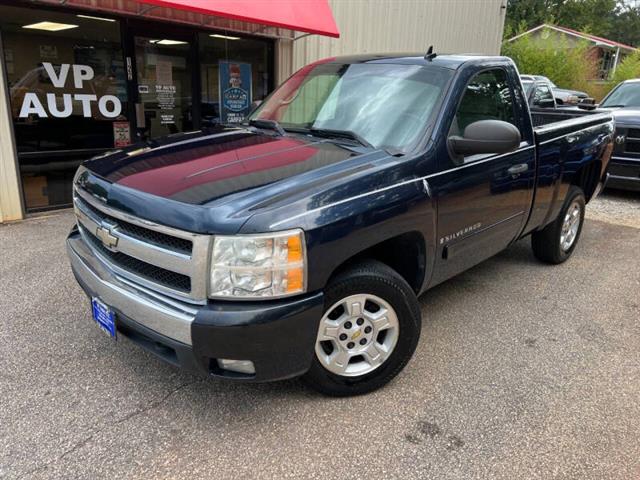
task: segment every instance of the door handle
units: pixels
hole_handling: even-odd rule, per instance
[[[517,164],[510,167],[507,171],[510,175],[518,175],[527,171],[528,169],[528,164],[524,163],[520,164]]]

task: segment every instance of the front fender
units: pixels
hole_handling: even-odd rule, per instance
[[[336,269],[362,252],[381,243],[405,233],[418,232],[424,240],[426,261],[423,287],[430,276],[435,250],[435,229],[436,225],[435,206],[425,189],[421,179],[411,179],[390,186],[364,193],[297,214],[277,225],[277,229],[302,228],[305,232],[307,245],[308,265],[308,290],[313,291],[322,289]]]

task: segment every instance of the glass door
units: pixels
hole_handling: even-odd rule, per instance
[[[135,88],[137,95],[137,101],[135,105],[136,123],[138,134],[143,140],[152,139],[193,129],[193,93],[192,89],[193,67],[191,63],[193,47],[190,36],[170,36],[140,33],[136,31],[133,36],[133,41],[135,64]]]

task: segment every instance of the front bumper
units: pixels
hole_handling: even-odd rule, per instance
[[[210,302],[205,305],[196,305],[172,299],[122,278],[95,257],[74,228],[67,240],[67,249],[72,269],[77,281],[89,297],[98,297],[116,312],[116,325],[118,333],[166,361],[192,372],[247,381],[268,381],[294,377],[305,373],[311,365],[319,320],[322,315],[324,299],[322,292],[286,300],[255,302]],[[251,360],[255,367],[255,375],[242,374],[219,369],[217,359]]]
[[[606,186],[612,188],[616,188],[628,190],[640,191],[640,159],[613,156],[611,159],[608,169],[609,177]]]

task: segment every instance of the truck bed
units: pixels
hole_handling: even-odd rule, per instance
[[[534,127],[539,127],[558,122],[592,115],[604,113],[602,110],[594,109],[589,110],[583,109],[568,109],[560,108],[556,109],[542,108],[530,107],[532,122]]]
[[[532,109],[531,113],[536,141],[538,145],[548,142],[552,139],[563,136],[569,135],[589,128],[608,123],[613,122],[613,118],[611,112],[600,110],[557,110],[553,112],[546,111],[542,112],[543,109]]]
[[[608,135],[613,135],[614,125],[612,114],[608,111],[594,110],[589,111],[575,110],[568,110],[560,112],[542,113],[531,110],[532,120],[545,121],[547,122],[534,127],[534,132],[537,154],[536,188],[530,218],[524,233],[528,233],[535,228],[543,227],[555,218],[560,210],[567,186],[556,180],[563,177],[571,178],[593,155],[600,156],[596,151],[611,145],[603,139]],[[598,162],[590,173],[596,181],[604,174],[602,165]]]

